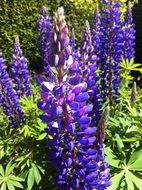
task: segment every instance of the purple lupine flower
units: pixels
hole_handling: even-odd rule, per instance
[[[55,21],[53,26],[54,32],[52,39],[50,57],[49,61],[52,68],[56,69],[56,73],[58,81],[48,82],[42,82],[42,89],[41,96],[42,100],[38,104],[39,108],[45,113],[41,115],[41,119],[49,125],[46,131],[50,136],[50,139],[48,139],[48,143],[52,150],[49,155],[49,158],[57,169],[57,175],[56,182],[58,186],[61,190],[79,190],[77,189],[86,190],[91,190],[100,188],[103,189],[101,184],[102,180],[98,178],[98,174],[100,165],[96,161],[98,151],[95,147],[96,138],[95,134],[97,129],[96,126],[91,125],[92,120],[90,116],[93,109],[93,104],[89,101],[90,95],[88,91],[88,84],[81,79],[80,78],[81,82],[70,83],[69,77],[75,75],[75,67],[73,71],[73,67],[75,63],[70,50],[69,42],[68,31],[66,23],[64,19],[63,9],[59,8],[55,16]],[[68,69],[72,71],[71,75]],[[78,66],[82,66],[79,63]],[[108,187],[107,180],[106,182]],[[81,71],[77,71],[77,73]]]
[[[27,60],[23,55],[20,45],[19,41],[19,37],[17,36],[15,40],[14,47],[14,54],[12,56],[12,62],[10,64],[10,78],[12,79],[13,85],[14,88],[18,96],[21,97],[24,95],[29,96],[33,93],[32,92],[30,84],[30,75],[28,70],[27,61]]]
[[[123,48],[123,53],[122,55],[124,59],[130,61],[130,60],[135,58],[135,49],[134,51],[135,43],[135,32],[136,32],[134,27],[135,27],[133,22],[132,11],[131,6],[131,2],[128,3],[128,4],[126,13],[124,21],[123,30],[124,43]]]
[[[92,102],[94,106],[93,111],[93,115],[95,112],[95,118],[97,119],[93,119],[93,123],[96,127],[101,117],[101,106],[102,108],[101,101],[101,94],[99,90],[98,81],[98,77],[96,73],[96,72],[99,67],[96,62],[97,60],[96,55],[94,49],[91,32],[89,23],[86,20],[86,25],[84,31],[82,43],[81,52],[81,62],[83,73],[83,77],[84,81],[88,84],[88,89],[90,93],[90,102]]]
[[[24,119],[24,114],[21,109],[20,105],[18,101],[18,97],[12,86],[12,83],[10,79],[6,70],[6,65],[3,63],[5,62],[3,58],[2,57],[2,53],[0,53],[0,69],[1,67],[0,76],[0,105],[3,109],[4,114],[8,117],[9,123],[11,126],[16,127],[17,127],[23,123]]]
[[[112,0],[109,0],[106,4],[106,8],[102,10],[101,27],[102,34],[102,39],[100,57],[99,56],[101,71],[101,90],[103,94],[103,97],[104,101],[107,97],[108,98],[110,103],[120,102],[119,101],[119,93],[120,79],[120,75],[119,70],[122,57],[123,45],[123,35],[121,17],[121,13],[120,9],[121,7],[121,3],[119,2],[112,2]]]
[[[44,70],[46,74],[47,77],[50,77],[51,72],[49,66],[48,60],[49,50],[49,44],[51,39],[52,23],[50,17],[48,15],[47,9],[44,5],[43,7],[42,5],[41,12],[39,15],[38,28],[40,36],[40,45],[42,57],[44,65]]]
[[[97,135],[96,144],[97,153],[98,153],[97,159],[101,173],[100,171],[98,178],[100,181],[100,189],[104,190],[105,189],[109,186],[111,185],[110,178],[110,173],[109,164],[105,162],[104,146],[105,136],[105,130],[107,126],[107,121],[109,109],[107,107],[102,114],[101,118],[98,124],[97,128],[96,137]]]
[[[80,83],[82,81],[81,76],[82,71],[80,58],[81,57],[79,48],[77,48],[75,37],[74,29],[72,29],[70,44],[71,46],[71,55],[73,56],[70,56],[68,67],[68,81],[71,85],[75,85]]]
[[[97,3],[96,8],[96,10],[94,14],[92,29],[92,42],[94,49],[94,55],[96,55],[96,62],[98,65],[99,68],[99,60],[100,54],[101,40],[102,34],[103,36],[101,29],[101,17],[99,9],[99,5]]]
[[[97,171],[95,173],[90,171],[86,177],[87,181],[90,186],[91,187],[95,189],[105,189],[109,186],[111,185],[110,182],[110,173],[108,165],[105,160],[103,143],[104,143],[105,136],[103,136],[103,140],[101,142],[100,139],[100,127],[98,127],[99,122],[101,119],[102,112],[101,95],[98,84],[98,78],[96,74],[97,66],[99,65],[96,65],[97,61],[94,49],[92,48],[93,44],[89,24],[87,21],[86,26],[84,32],[84,36],[82,46],[84,48],[81,48],[83,53],[84,54],[86,59],[83,57],[82,61],[84,66],[84,74],[83,72],[84,79],[88,85],[88,89],[89,97],[88,102],[92,102],[92,111],[90,111],[89,115],[92,119],[89,127],[91,131],[96,125],[96,131],[93,136],[95,139],[92,143],[92,144],[89,148],[89,154],[87,158],[86,159],[86,163],[90,163],[89,164],[90,169],[92,169],[92,162],[95,163]],[[89,137],[89,139],[92,139],[92,137]]]

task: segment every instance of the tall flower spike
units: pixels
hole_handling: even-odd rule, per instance
[[[6,71],[6,67],[4,63],[4,59],[2,57],[2,53],[0,53],[0,69],[1,67],[0,76],[0,105],[3,109],[4,114],[8,117],[9,123],[11,126],[16,127],[17,127],[23,123],[24,119],[24,115],[21,109],[20,105],[18,101],[18,97],[12,86],[12,84],[7,72]]]
[[[50,48],[48,60],[51,67],[57,67],[57,66],[61,68],[63,66],[65,67],[64,70],[67,66],[67,61],[71,52],[71,48],[69,44],[70,43],[69,41],[68,30],[65,19],[64,12],[63,7],[59,8],[55,15],[54,19],[53,32],[51,38]],[[61,69],[60,72],[62,72]]]
[[[99,67],[99,58],[100,54],[101,40],[102,34],[103,36],[101,29],[101,20],[100,20],[101,18],[99,9],[99,5],[97,3],[96,7],[96,10],[94,14],[92,29],[92,43],[94,47],[94,55],[96,55],[96,61]]]
[[[93,115],[95,112],[95,119],[93,119],[93,123],[96,127],[101,116],[101,102],[100,104],[101,95],[99,91],[98,81],[98,77],[96,73],[98,66],[96,63],[96,56],[95,54],[93,45],[91,32],[89,23],[87,20],[85,25],[83,37],[81,51],[81,59],[83,74],[84,81],[88,84],[88,88],[90,91],[90,102],[92,102],[94,106],[93,109]]]
[[[123,30],[124,43],[123,52],[123,58],[126,60],[130,61],[130,60],[135,58],[135,52],[134,48],[135,44],[135,31],[136,33],[134,26],[132,14],[131,2],[129,0],[127,7],[127,9],[124,21]]]
[[[30,75],[28,69],[27,63],[27,59],[23,56],[19,41],[19,37],[17,36],[15,40],[14,47],[14,54],[12,56],[12,62],[10,64],[10,77],[12,80],[14,86],[13,86],[18,96],[21,97],[24,95],[28,96],[32,94],[32,92],[30,84]]]
[[[100,57],[99,56],[101,71],[101,90],[103,93],[103,98],[104,100],[108,98],[110,103],[115,103],[119,102],[119,93],[120,79],[120,75],[119,70],[122,57],[123,43],[123,32],[121,26],[122,26],[121,17],[121,10],[120,12],[121,3],[119,2],[114,2],[110,0],[106,3],[106,8],[102,10],[101,26],[102,34],[102,39]]]
[[[43,7],[42,5],[41,12],[39,15],[38,28],[40,36],[40,45],[42,57],[44,65],[44,69],[47,77],[50,77],[51,73],[50,69],[49,68],[48,58],[49,52],[49,44],[51,39],[52,23],[50,17],[48,15],[47,9],[44,5]]]
[[[103,190],[107,188],[107,187],[111,185],[110,178],[110,171],[108,163],[105,162],[104,146],[105,136],[105,130],[107,126],[107,121],[109,113],[109,108],[107,107],[102,114],[102,116],[98,124],[97,130],[96,134],[97,133],[96,147],[98,155],[97,159],[99,166],[100,171],[101,171],[98,176],[98,179],[102,179],[100,181],[100,186],[101,188],[99,189],[103,189]]]
[[[55,20],[53,28],[54,32],[51,45],[52,47],[50,64],[52,68],[56,66],[56,73],[58,81],[50,83],[48,82],[42,82],[42,89],[41,96],[42,100],[38,104],[39,108],[45,113],[40,118],[49,125],[46,131],[51,137],[48,141],[48,143],[52,150],[49,155],[49,158],[57,169],[57,175],[56,182],[60,190],[77,190],[81,189],[84,190],[91,189],[89,190],[97,189],[100,185],[100,181],[97,177],[99,171],[96,169],[100,168],[95,159],[97,156],[97,150],[95,150],[93,145],[96,140],[95,134],[96,130],[95,126],[90,127],[91,121],[91,117],[89,117],[89,113],[91,112],[93,107],[89,100],[89,94],[87,91],[87,83],[83,82],[71,85],[68,81],[70,76],[66,77],[66,75],[71,67],[70,63],[74,65],[74,61],[70,62],[71,58],[71,52],[66,50],[70,50],[68,32],[65,20],[64,21],[63,9],[59,8],[55,16]],[[56,59],[58,55],[58,61],[54,58],[56,57]]]

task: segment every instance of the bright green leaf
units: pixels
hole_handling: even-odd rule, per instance
[[[32,165],[34,172],[34,177],[37,184],[39,184],[39,183],[41,180],[41,176],[39,170],[35,164],[32,164]]]
[[[15,187],[22,188],[24,187],[17,181],[10,180],[12,181],[10,181]]]
[[[15,188],[11,182],[10,180],[7,180],[6,184],[7,183],[8,190],[15,190]]]
[[[111,179],[110,181],[112,182],[112,186],[111,186],[106,190],[116,190],[118,188],[122,178],[124,175],[124,171],[120,172],[119,174],[115,174]]]
[[[27,182],[28,186],[28,190],[31,190],[34,184],[34,169],[32,167],[29,171]]]
[[[6,182],[3,182],[3,183],[0,190],[6,190]]]
[[[142,158],[142,148],[141,150],[134,152],[131,156],[129,160],[127,165],[129,166],[130,165],[140,158]]]
[[[142,171],[142,158],[141,158],[137,160],[133,163],[134,164],[129,165],[129,169],[132,170]]]
[[[16,164],[12,164],[11,160],[7,165],[6,168],[5,172],[5,176],[6,176],[10,175],[14,168]]]
[[[118,168],[120,168],[120,160],[114,155],[109,147],[107,147],[106,149],[105,147],[106,161],[112,166]]]
[[[134,175],[134,174],[127,170],[127,174],[129,177],[137,187],[139,190],[141,190],[142,188],[142,179],[139,178]]]
[[[0,173],[3,177],[4,175],[4,170],[1,164],[0,167]]]
[[[131,179],[130,177],[129,179],[129,175],[128,172],[126,172],[125,177],[125,178],[127,185],[127,189],[130,190],[134,190],[134,185]]]

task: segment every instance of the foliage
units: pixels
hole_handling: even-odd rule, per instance
[[[0,111],[0,158],[1,162],[0,169],[0,180],[1,186],[0,190],[6,190],[6,186],[10,190],[16,189],[17,187],[26,190],[30,190],[32,189],[37,190],[45,188],[53,189],[54,186],[52,178],[50,176],[52,172],[54,177],[53,170],[48,163],[47,158],[48,147],[46,145],[46,133],[43,131],[46,125],[42,123],[38,117],[40,113],[37,107],[37,100],[39,97],[39,90],[38,86],[34,84],[33,90],[34,92],[33,96],[27,97],[22,97],[20,100],[23,110],[25,114],[26,118],[25,122],[23,126],[15,129],[7,125],[7,121],[6,116],[2,115],[2,111]],[[9,159],[12,162],[8,162]],[[5,172],[3,171],[6,167]],[[48,169],[51,173],[49,174]]]
[[[16,36],[19,35],[23,51],[24,49],[24,55],[27,57],[31,64],[31,67],[37,68],[38,71],[40,59],[38,42],[38,38],[37,23],[39,11],[40,8],[43,3],[47,5],[50,15],[53,16],[53,12],[60,6],[64,6],[67,17],[68,24],[70,28],[74,26],[77,36],[80,40],[82,32],[81,31],[84,24],[84,20],[90,20],[94,12],[96,0],[54,0],[55,1],[47,0],[40,1],[36,0],[31,0],[27,1],[23,0],[2,0],[0,3],[0,25],[1,29],[0,36],[0,43],[1,41],[0,51],[4,52],[6,60],[10,60],[12,49],[13,42]],[[126,0],[122,0],[124,7]]]
[[[37,107],[37,103],[39,98],[39,88],[33,81],[32,83],[33,95],[29,97],[23,96],[20,100],[20,102],[26,118],[24,123],[22,126],[15,128],[11,128],[8,124],[7,119],[0,108],[0,190],[12,190],[16,189],[33,190],[56,189],[53,177],[55,176],[55,172],[48,161],[47,155],[49,148],[47,145],[47,137],[51,138],[45,132],[46,124],[42,123],[38,116],[42,113]],[[121,66],[121,75],[122,81],[120,95],[120,103],[110,108],[110,114],[108,120],[108,127],[106,131],[106,145],[105,150],[107,162],[110,164],[112,177],[111,180],[113,185],[107,190],[140,190],[142,185],[142,167],[141,163],[142,159],[142,130],[141,126],[142,120],[142,95],[141,97],[142,90],[138,88],[138,97],[136,96],[136,101],[132,103],[132,91],[131,86],[133,79],[129,74],[133,71],[142,71],[139,64],[135,64],[132,59],[129,63],[127,60],[123,60]],[[39,6],[42,4],[37,1],[33,0],[26,2],[22,0],[20,2],[16,0],[10,1],[5,0],[5,1],[0,2],[2,15],[0,20],[0,24],[2,29],[1,38],[4,42],[2,44],[2,49],[5,49],[5,53],[10,54],[9,50],[14,37],[18,33],[21,37],[23,47],[25,54],[33,60],[39,57],[38,48],[38,35],[36,29],[36,25]],[[50,4],[49,11],[52,16],[52,11],[58,6],[64,5],[67,15],[67,20],[73,20],[69,24],[70,28],[74,25],[77,31],[81,31],[81,26],[86,18],[90,18],[95,7],[95,3],[93,0],[83,1],[65,0],[63,1],[57,0]],[[76,32],[78,33],[77,39],[80,37],[80,32]],[[11,23],[11,17],[12,19],[11,26],[7,24]],[[27,46],[29,50],[25,50]],[[44,3],[50,3],[50,1]]]
[[[141,91],[142,90],[138,89],[138,96],[134,104],[131,100],[132,89],[129,86],[129,78],[123,76],[127,76],[129,71],[134,69],[135,70],[138,64],[132,66],[132,60],[130,63],[123,61],[122,66],[123,64],[123,69],[122,75],[125,79],[125,84],[123,80],[121,91],[121,101],[119,105],[115,107],[111,108],[110,113],[108,124],[107,135],[107,144],[105,150],[106,155],[106,159],[111,167],[111,172],[112,176],[111,180],[113,185],[107,190],[123,190],[127,189],[132,190],[141,189],[142,181],[141,182],[142,176],[142,172],[141,174],[142,168],[141,164],[142,158],[142,131],[141,127],[142,117],[142,100]],[[141,72],[141,67],[137,69]]]

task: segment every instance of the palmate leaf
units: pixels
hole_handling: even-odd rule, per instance
[[[5,176],[6,176],[10,175],[14,168],[16,164],[12,164],[11,160],[7,165],[6,168],[5,172]]]
[[[128,170],[126,172],[127,176],[129,179],[130,180],[134,183],[139,190],[141,190],[142,188],[142,177],[141,179],[137,177],[131,172]]]
[[[6,187],[6,182],[3,182],[1,187],[0,190],[7,190]]]
[[[41,167],[37,165],[33,163],[32,162],[32,167],[30,168],[27,180],[28,188],[28,190],[31,190],[35,182],[36,182],[37,186],[41,180],[41,176],[40,172],[42,172],[43,173],[41,168],[39,168]]]
[[[13,169],[14,171],[15,164],[12,164],[11,160],[6,166],[5,172],[2,166],[1,164],[0,167],[0,183],[1,185],[0,190],[15,190],[15,187],[22,188],[24,187],[19,183],[23,181],[24,181],[21,177],[15,176],[13,174]]]
[[[1,164],[0,167],[0,172],[1,176],[4,176],[4,170]]]
[[[115,134],[115,138],[117,143],[117,147],[118,147],[120,153],[125,157],[124,146],[123,142],[119,135],[120,134]]]
[[[7,181],[7,186],[9,190],[15,190],[15,188],[11,182],[12,181]],[[14,180],[14,182],[15,182],[15,181]]]
[[[128,172],[126,172],[125,177],[126,183],[127,185],[127,189],[130,190],[134,190],[134,186],[133,182],[129,176]]]
[[[119,186],[121,182],[121,180],[124,175],[125,171],[121,171],[120,173],[116,174],[112,177],[110,181],[112,182],[112,187],[111,185],[108,189],[107,187],[107,190],[116,190]]]
[[[135,151],[131,156],[128,162],[127,166],[131,165],[137,160],[138,160],[142,158],[142,149],[138,151]]]
[[[105,147],[106,160],[110,165],[117,168],[121,168],[120,165],[120,160],[113,154],[111,149],[108,147],[106,149]]]
[[[27,181],[28,189],[31,190],[34,184],[34,169],[32,167],[29,171],[28,177]]]
[[[129,165],[129,169],[132,170],[138,171],[142,171],[142,158],[141,158],[137,160],[133,163],[134,164]]]

